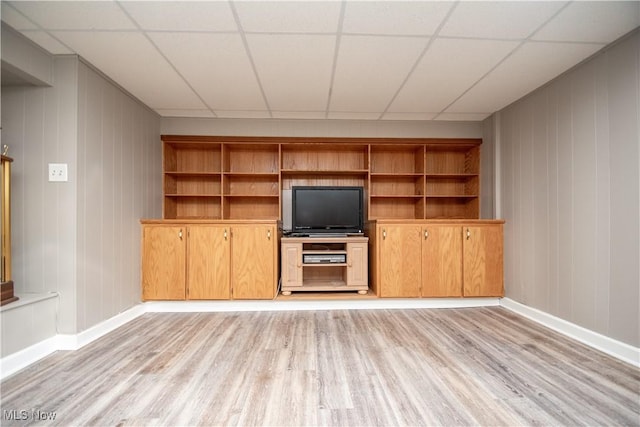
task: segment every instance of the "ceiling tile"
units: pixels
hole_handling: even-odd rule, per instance
[[[559,75],[577,63],[585,59],[600,49],[603,45],[597,44],[553,43],[536,42],[529,42],[524,45],[457,101],[445,112],[450,113],[492,113],[503,108]]]
[[[45,30],[135,30],[135,25],[115,2],[111,1],[17,1],[11,3],[16,9],[28,16]]]
[[[341,5],[339,1],[235,1],[233,2],[239,17],[240,23],[244,31],[249,32],[292,33],[335,33],[338,27]]]
[[[610,43],[640,25],[640,1],[584,1],[580,2],[573,2],[531,38],[537,40],[576,41]]]
[[[76,52],[151,108],[168,109],[202,109],[206,108],[187,85],[144,36],[138,33],[124,32],[54,32],[53,35],[59,38]]]
[[[121,5],[140,26],[144,30],[167,31],[203,31],[226,32],[238,30],[235,20],[228,2],[218,1],[121,1]]]
[[[327,105],[336,40],[336,36],[330,35],[249,35],[246,39],[271,110],[292,111],[296,110],[309,111],[324,111]]]
[[[433,35],[454,3],[441,1],[436,2],[420,1],[347,1],[343,25],[343,33],[350,33],[394,35]]]
[[[439,33],[440,36],[485,38],[506,39],[524,39],[555,14],[566,3],[558,1],[465,1],[460,2]]]
[[[330,105],[330,110],[335,111],[383,112],[399,88],[427,44],[427,38],[406,37],[344,36],[341,38]]]
[[[464,39],[445,39],[439,38],[434,41],[390,107],[388,111],[393,112],[440,112],[461,95],[508,54],[520,44],[515,41],[499,41]]]
[[[187,33],[150,33],[149,35],[157,46],[208,105],[212,110],[267,110],[266,106],[242,40],[239,34]]]

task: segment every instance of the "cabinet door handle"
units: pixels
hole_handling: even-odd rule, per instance
[[[424,234],[424,239],[427,240],[429,236],[428,230],[425,229]]]
[[[469,240],[471,236],[471,234],[469,228],[467,228],[466,231],[466,239]]]
[[[268,230],[267,233],[267,239],[270,240],[271,238],[271,230]]]
[[[224,229],[224,235],[223,233],[224,239],[225,241],[229,239],[228,238],[227,229]]]
[[[387,230],[383,229],[383,234],[382,232],[383,236],[383,240],[387,239],[386,238],[386,231]]]
[[[184,239],[183,238],[183,233],[182,229],[180,229],[178,235],[180,240]]]

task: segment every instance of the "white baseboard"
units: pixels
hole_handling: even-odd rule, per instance
[[[500,302],[501,306],[564,335],[574,339],[595,349],[603,352],[623,361],[640,368],[640,348],[634,347],[572,323],[537,309],[525,305],[508,298],[503,298]]]
[[[139,304],[86,330],[76,334],[58,334],[44,340],[17,352],[4,357],[0,359],[0,379],[3,379],[49,355],[56,351],[63,350],[76,350],[86,345],[143,314],[146,312],[143,304]]]
[[[5,378],[20,370],[25,368],[43,358],[51,354],[59,349],[57,336],[53,336],[17,352],[11,354],[0,359],[0,380]]]
[[[77,334],[57,334],[59,350],[77,350],[121,326],[138,317],[146,312],[144,304],[138,304],[125,311],[118,314],[92,327]]]
[[[390,298],[364,299],[324,300],[278,300],[214,301],[152,301],[144,303],[146,312],[235,312],[258,311],[287,311],[361,309],[404,309],[427,308],[459,308],[500,306],[499,298],[428,298],[396,299]]]

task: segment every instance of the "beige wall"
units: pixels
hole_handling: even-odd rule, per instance
[[[498,122],[496,139],[499,167],[499,192],[497,214],[505,219],[505,284],[507,297],[636,347],[640,345],[640,96],[640,31],[632,35],[499,113],[492,119]]]
[[[51,55],[39,46],[27,39],[21,34],[2,22],[1,27],[2,49],[2,68],[10,71],[24,80],[33,84],[42,86],[51,85],[53,81],[53,64]]]
[[[52,87],[3,87],[2,92],[2,123],[3,143],[9,144],[13,159],[13,276],[18,292],[60,292],[57,333],[78,333],[125,310],[140,301],[140,218],[161,216],[161,153],[159,139],[160,120],[157,115],[74,56],[54,58]],[[61,183],[47,182],[47,163],[68,163],[69,181]]]
[[[77,269],[77,306],[78,332],[115,315],[141,301],[140,258],[140,218],[161,217],[162,190],[160,128],[160,117],[83,62],[78,63],[78,88],[77,211]]]
[[[216,135],[262,136],[317,137],[397,137],[418,138],[423,137],[444,138],[448,137],[469,138],[482,138],[482,122],[416,121],[377,121],[355,120],[296,120],[274,119],[215,119],[181,118],[162,118],[161,134]]]
[[[75,271],[76,235],[77,141],[77,60],[71,56],[51,61],[56,85],[49,87],[2,87],[2,123],[3,143],[9,145],[9,152],[14,160],[12,168],[12,271],[17,293],[40,293],[54,291],[59,292],[64,299],[58,318],[58,326],[64,325],[64,330],[73,330],[76,325],[76,275]],[[69,183],[49,183],[47,175],[47,163],[67,163],[69,167]]]

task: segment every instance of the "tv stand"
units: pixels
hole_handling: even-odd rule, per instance
[[[321,237],[282,237],[281,242],[281,290],[283,295],[289,295],[293,292],[306,291],[356,291],[360,294],[366,294],[368,290],[368,238],[363,236],[351,237],[344,235],[337,237],[329,237],[325,235]],[[343,260],[346,262],[335,262]]]

